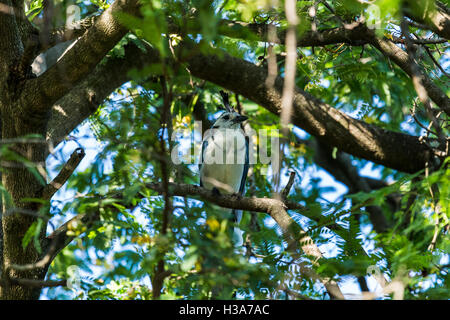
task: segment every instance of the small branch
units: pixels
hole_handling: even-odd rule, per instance
[[[291,171],[290,173],[289,180],[282,192],[281,194],[282,198],[282,199],[286,200],[289,193],[293,185],[295,179],[295,175],[296,175],[295,171]]]
[[[81,148],[77,148],[72,154],[67,162],[63,167],[57,176],[48,184],[44,188],[42,192],[42,198],[45,200],[50,200],[53,196],[65,183],[70,177],[83,158],[84,158],[85,154],[84,150]]]
[[[428,246],[428,250],[432,252],[433,252],[434,248],[435,249],[439,233],[440,230],[439,225],[439,217],[437,217],[435,221],[435,226],[433,236],[430,245]]]
[[[449,40],[441,38],[431,39],[423,39],[419,38],[417,39],[411,39],[414,44],[424,45],[431,44],[442,44],[447,42]],[[397,37],[393,37],[393,42],[396,43],[405,44],[405,39],[403,38]]]
[[[61,250],[65,248],[75,237],[75,235],[68,234],[71,230],[79,228],[79,225],[85,225],[88,229],[94,222],[99,221],[100,217],[98,211],[93,213],[85,213],[79,214],[68,221],[62,225],[58,228],[46,238],[47,244],[48,252],[51,253],[48,263],[52,263],[51,262]],[[52,245],[54,247],[52,250]]]
[[[278,199],[264,198],[249,198],[243,197],[237,194],[230,194],[232,195],[222,194],[219,196],[211,191],[196,185],[186,184],[182,184],[168,183],[169,194],[172,196],[180,196],[185,197],[192,196],[196,196],[225,208],[266,213],[270,211],[274,207],[282,207],[291,210],[308,210],[307,208],[297,203],[289,201],[284,202]],[[145,186],[160,193],[163,193],[163,186],[159,183],[149,183]]]
[[[27,279],[15,278],[11,278],[7,280],[0,279],[0,286],[7,286],[13,284],[29,287],[39,288],[54,287],[62,286],[66,287],[67,285],[67,280],[45,280]]]
[[[438,86],[434,82],[431,78],[420,70],[414,67],[415,63],[411,64],[409,59],[410,55],[392,42],[384,38],[379,38],[372,34],[370,42],[377,49],[401,68],[412,79],[420,79],[423,88],[425,88],[430,99],[441,109],[448,115],[450,115],[450,100],[443,90]]]
[[[430,127],[427,127],[423,124],[420,121],[417,117],[415,112],[415,108],[416,108],[415,106],[411,112],[411,115],[417,124],[422,128],[428,133],[430,133],[436,136],[437,136],[437,133],[431,130]],[[414,104],[416,105],[415,101]]]
[[[437,134],[438,138],[442,141],[446,140],[441,128],[437,120],[434,116],[432,112],[432,108],[428,90],[427,89],[424,84],[424,73],[420,69],[418,65],[415,60],[416,50],[417,49],[414,43],[412,43],[409,28],[408,22],[404,19],[401,23],[401,31],[405,37],[406,47],[408,54],[408,62],[410,66],[412,82],[420,100],[424,106],[430,118],[433,123],[433,126]]]
[[[423,47],[427,53],[430,58],[433,62],[439,69],[442,73],[444,75],[448,78],[450,78],[450,74],[446,72],[442,66],[439,63],[433,56],[433,55],[430,50],[427,46],[423,46]]]
[[[323,29],[315,31],[309,30],[297,35],[297,47],[323,46],[331,44],[345,43],[353,45],[361,45],[369,42],[364,37],[367,31],[366,26],[362,23],[357,23],[353,24],[345,24],[341,27]],[[249,23],[245,22],[223,19],[218,22],[218,34],[232,38],[269,42],[277,44],[284,44],[286,39],[287,29],[276,25],[272,23]],[[198,22],[194,17],[187,21],[187,28],[186,33],[193,34],[201,34],[202,31]],[[181,33],[180,27],[173,22],[169,22],[168,27],[169,33]],[[275,36],[269,37],[271,31]]]
[[[167,130],[168,136],[171,136],[171,119],[170,108],[172,97],[171,92],[173,91],[168,89],[168,84],[166,80],[166,76],[162,76],[160,79],[163,97],[163,107],[160,120],[160,125],[163,129],[159,139],[160,147],[159,151],[163,190],[164,202],[163,214],[162,219],[161,234],[165,236],[168,231],[170,218],[170,214],[172,211],[172,205],[168,189],[168,185],[170,174],[168,164],[165,160],[165,155],[167,154],[166,145],[166,141],[164,138],[164,130]],[[165,278],[172,273],[165,270],[165,263],[164,256],[166,252],[163,251],[156,265],[152,279],[152,298],[156,300],[160,298]]]

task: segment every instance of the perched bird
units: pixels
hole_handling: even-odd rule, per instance
[[[214,123],[210,130],[206,131],[202,144],[202,149],[200,163],[200,186],[222,194],[243,194],[249,166],[249,148],[248,139],[241,128],[241,123],[249,118],[242,116],[230,106],[227,94],[221,91],[222,98],[224,103],[225,110]],[[233,241],[237,247],[243,245],[242,230],[236,227],[234,228]],[[242,216],[242,210],[226,210],[232,214],[232,218],[236,225],[240,223]]]

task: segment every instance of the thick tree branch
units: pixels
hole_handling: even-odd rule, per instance
[[[296,88],[293,108],[292,123],[303,129],[325,143],[351,154],[400,171],[409,172],[415,172],[423,169],[426,161],[424,154],[428,147],[421,143],[418,137],[396,132],[389,131],[350,117],[338,110],[312,96],[303,90]],[[181,56],[181,60],[186,62],[191,73],[200,78],[207,80],[240,94],[264,107],[273,113],[279,115],[281,111],[281,101],[283,81],[281,77],[277,77],[273,88],[266,88],[267,70],[244,60],[233,57],[222,51],[212,49],[208,55],[201,53],[194,46],[183,44],[186,56]]]
[[[56,146],[73,130],[81,123],[97,110],[100,104],[117,88],[124,83],[130,80],[129,71],[136,68],[139,69],[145,66],[159,61],[159,55],[156,50],[150,48],[146,53],[134,45],[127,45],[125,48],[125,57],[109,57],[105,63],[97,66],[92,73],[77,85],[66,95],[55,103],[52,109],[47,131],[46,139],[48,143]]]
[[[57,100],[63,96],[80,80],[89,74],[92,70],[126,33],[127,29],[118,21],[117,16],[118,12],[134,13],[137,9],[137,0],[116,0],[98,19],[75,44],[57,63],[36,79],[27,80],[24,85],[19,105],[26,106],[22,112],[28,111],[46,113]]]
[[[60,43],[75,39],[83,35],[89,28],[93,26],[99,17],[100,16],[90,16],[76,22],[70,27],[64,26],[60,28],[54,30],[49,33],[41,32],[39,35],[38,52],[42,52]]]
[[[67,286],[67,280],[45,280],[29,279],[15,278],[11,278],[7,280],[0,279],[0,286],[9,286],[12,284],[14,284],[29,287],[39,288],[54,287],[63,286]]]
[[[353,23],[351,24],[345,24],[341,27],[314,31],[307,31],[297,36],[297,46],[302,47],[327,46],[325,45],[344,43],[355,46],[367,44],[371,44],[400,67],[404,71],[412,78],[414,74],[408,61],[408,57],[407,53],[393,43],[385,39],[377,37],[373,31],[368,28],[364,23]],[[233,38],[257,40],[262,41],[268,41],[268,31],[271,25],[258,23],[246,23],[237,21],[225,20],[221,20],[218,27],[219,34]],[[442,89],[437,86],[425,73],[421,72],[421,76],[424,86],[427,90],[431,99],[450,116],[450,100]],[[277,36],[275,42],[282,44],[285,42],[286,34],[286,29],[279,27],[272,26],[275,30]],[[188,32],[201,32],[199,26],[193,22],[188,22]],[[172,32],[179,32],[179,28],[173,24],[170,24]],[[441,38],[438,42],[442,42]]]

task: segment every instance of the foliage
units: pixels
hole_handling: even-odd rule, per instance
[[[56,211],[62,217],[94,210],[100,212],[101,221],[91,229],[72,230],[79,238],[58,255],[50,269],[50,278],[68,278],[67,267],[72,264],[80,268],[81,280],[73,295],[69,289],[53,288],[45,291],[46,297],[54,298],[99,299],[152,299],[152,279],[161,260],[170,272],[165,279],[161,299],[203,299],[207,298],[274,299],[297,298],[294,294],[319,299],[324,297],[324,289],[300,273],[300,263],[313,267],[320,276],[333,278],[342,284],[367,274],[367,267],[377,265],[387,279],[401,279],[405,286],[405,297],[412,299],[449,299],[448,255],[450,244],[448,236],[449,217],[450,173],[446,162],[433,172],[409,175],[376,165],[371,168],[381,179],[395,182],[379,189],[350,195],[339,193],[330,186],[330,179],[315,165],[314,150],[304,144],[295,143],[293,136],[283,137],[286,141],[282,169],[282,184],[287,181],[288,170],[294,170],[301,179],[288,198],[309,208],[308,219],[300,212],[289,211],[291,216],[326,253],[316,266],[307,256],[297,259],[286,250],[287,243],[279,228],[267,214],[246,212],[240,227],[245,231],[248,247],[237,251],[229,238],[230,219],[217,207],[199,200],[172,197],[169,204],[145,183],[163,181],[164,172],[168,173],[172,182],[198,184],[197,164],[173,164],[168,156],[179,141],[168,139],[176,129],[194,130],[194,106],[203,106],[211,122],[217,114],[220,103],[219,87],[191,76],[183,66],[175,66],[162,63],[149,70],[133,70],[134,80],[117,89],[89,121],[89,130],[98,142],[97,156],[87,169],[75,173],[69,180],[66,191],[80,195]],[[408,76],[372,47],[328,46],[298,49],[296,86],[357,118],[386,129],[418,135],[424,132],[409,116],[417,95]],[[177,44],[177,39],[168,38],[168,18],[182,27],[187,14],[198,20],[201,36],[190,37],[197,42],[201,39],[235,56],[260,64],[267,63],[267,44],[250,40],[220,36],[219,19],[225,18],[251,22],[273,22],[281,26],[286,25],[283,7],[272,7],[269,1],[205,1],[169,1],[147,0],[141,12],[142,18],[120,17],[132,31],[110,54],[120,55],[128,42],[151,44],[166,58]],[[241,106],[253,129],[279,129],[279,118],[242,97],[232,96],[232,104]],[[274,177],[268,165],[255,164],[247,185],[246,196],[271,197],[275,190]],[[379,0],[382,17],[382,36],[398,36],[400,2]],[[335,13],[348,23],[366,13],[367,6],[359,1],[346,0],[333,2]],[[366,210],[370,206],[380,206],[392,226],[386,233],[376,233]],[[317,3],[317,29],[338,27],[340,22],[321,1]],[[314,1],[298,1],[297,10],[302,22],[298,32],[310,30],[308,10]],[[77,2],[86,16],[93,8],[106,9],[108,1]],[[38,222],[24,235],[23,246],[33,245],[33,237],[39,230]],[[29,10],[38,17],[42,1],[30,1]],[[169,229],[164,233],[163,224],[166,205],[170,208]],[[360,171],[368,165],[368,161],[352,158],[352,164]],[[388,202],[390,195],[395,195],[401,204],[393,212]],[[432,60],[424,54],[419,61],[427,69],[434,68]],[[440,72],[432,79],[445,90],[445,78]],[[423,107],[419,107],[418,118],[425,123],[427,118]],[[440,235],[433,249],[428,250],[435,232]],[[437,44],[435,48],[448,53],[448,44]],[[284,57],[278,63],[279,73],[284,74]],[[162,111],[169,104],[170,117],[164,119]],[[280,55],[285,49],[282,44],[274,48]],[[419,37],[426,37],[426,31],[415,29]],[[432,188],[439,189],[439,194],[429,194]],[[309,135],[296,128],[306,140]],[[433,57],[439,58],[438,51],[433,49]],[[5,154],[7,149],[2,149],[2,157],[13,156]],[[330,194],[339,196],[328,201]],[[124,196],[119,199],[113,195],[118,193]],[[154,76],[146,77],[150,71]]]

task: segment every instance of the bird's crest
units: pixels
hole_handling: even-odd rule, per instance
[[[220,90],[220,95],[221,95],[224,107],[225,108],[220,108],[226,110],[228,112],[235,112],[234,108],[230,105],[229,101],[229,97],[228,93],[227,93],[222,90]]]

